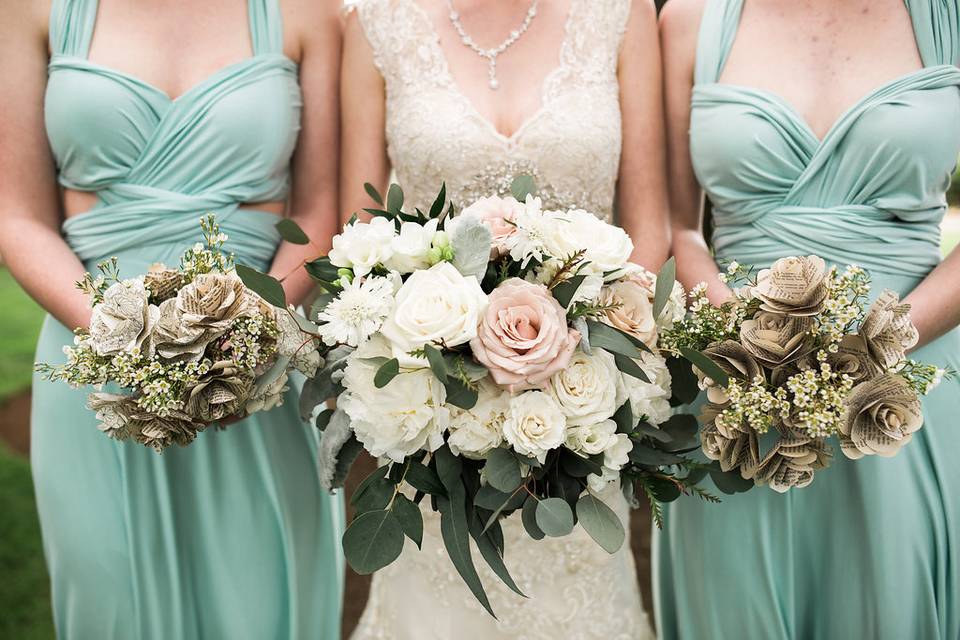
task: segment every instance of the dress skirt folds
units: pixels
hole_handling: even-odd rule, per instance
[[[772,640],[903,639],[958,640],[960,630],[960,380],[948,380],[923,400],[925,425],[895,457],[849,461],[837,450],[831,467],[817,473],[811,486],[781,495],[764,486],[724,499],[719,506],[683,499],[668,506],[665,527],[654,542],[657,619],[662,639]],[[922,0],[907,2],[925,67],[884,84],[854,104],[820,140],[792,107],[771,92],[717,82],[735,33],[744,0],[713,0],[706,4],[698,50],[690,135],[692,160],[699,179],[715,206],[714,244],[718,259],[763,267],[784,256],[816,254],[837,265],[859,264],[871,274],[875,296],[886,287],[906,296],[940,261],[939,228],[946,206],[945,193],[960,147],[960,71],[956,67],[960,28],[956,1]],[[914,352],[913,358],[960,371],[960,332],[954,331]]]
[[[283,405],[220,430],[210,427],[186,448],[173,447],[160,454],[133,442],[116,442],[98,431],[96,416],[85,407],[88,390],[33,379],[32,464],[58,637],[64,640],[336,640],[339,636],[343,568],[339,545],[343,517],[341,501],[320,491],[316,432],[298,416],[295,390],[290,391]],[[89,271],[112,256],[119,259],[122,278],[142,274],[156,261],[177,267],[182,251],[201,239],[200,217],[213,212],[238,263],[267,270],[280,242],[274,215],[237,207],[240,203],[284,201],[288,192],[290,157],[296,144],[302,104],[295,63],[283,55],[283,32],[277,0],[247,0],[253,55],[216,72],[175,99],[134,76],[86,59],[98,12],[98,0],[53,0],[50,21],[51,58],[45,100],[46,129],[63,187],[97,194],[94,208],[65,222],[62,235]],[[70,330],[47,317],[37,349],[38,362],[63,363],[62,347],[73,342]]]
[[[59,638],[71,640],[186,639],[338,639],[342,573],[339,538],[342,527],[342,504],[319,489],[315,429],[299,419],[295,390],[290,390],[283,405],[220,430],[209,428],[188,448],[171,447],[160,454],[133,442],[117,442],[98,431],[95,414],[84,407],[89,389],[74,389],[34,377],[32,412],[32,463]],[[119,257],[123,277],[144,273],[153,262],[164,261],[175,266],[181,251],[196,239],[200,212],[125,225],[122,220],[95,211],[67,221],[66,234],[92,271],[99,260]],[[239,262],[266,269],[279,240],[273,227],[277,217],[261,212],[238,210],[217,217]],[[37,361],[63,362],[62,346],[72,343],[72,332],[48,316],[41,333]],[[87,252],[87,246],[99,246],[95,256]]]

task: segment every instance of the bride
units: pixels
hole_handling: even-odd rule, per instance
[[[361,185],[367,181],[384,190],[392,168],[410,204],[427,210],[442,181],[452,202],[460,206],[488,194],[507,194],[514,175],[533,175],[545,208],[584,208],[610,220],[614,215],[635,241],[634,261],[656,271],[668,253],[659,58],[655,9],[650,0],[360,0],[346,27],[342,84],[343,142],[341,211],[354,212],[371,205]],[[369,602],[353,638],[490,640],[494,638],[635,640],[654,637],[640,598],[629,542],[610,556],[580,529],[566,538],[532,541],[513,518],[504,523],[506,563],[527,599],[510,592],[485,566],[478,566],[498,620],[491,618],[474,599],[448,559],[439,535],[439,519],[432,512],[426,515],[422,552],[408,544],[399,560],[374,576]],[[613,485],[603,496],[626,522],[629,506]]]

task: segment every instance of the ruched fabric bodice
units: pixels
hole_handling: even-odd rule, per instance
[[[543,80],[541,106],[509,137],[503,135],[473,106],[452,77],[437,33],[418,0],[362,0],[357,4],[360,20],[386,85],[386,134],[389,158],[411,204],[427,211],[441,183],[445,181],[448,195],[457,206],[466,206],[476,199],[498,193],[508,194],[512,177],[523,174],[533,175],[546,208],[582,208],[611,219],[619,166],[622,136],[617,61],[631,6],[625,0],[571,0],[557,66]]]
[[[253,56],[220,69],[175,99],[132,75],[86,59],[98,14],[98,0],[55,0],[50,23],[51,57],[45,103],[45,119],[48,138],[58,167],[59,181],[64,188],[97,193],[99,203],[90,211],[65,221],[64,236],[81,258],[92,262],[124,248],[133,248],[156,239],[159,231],[165,243],[197,237],[199,216],[208,211],[216,213],[226,227],[234,226],[229,220],[239,204],[285,200],[288,189],[290,160],[299,130],[301,103],[296,64],[283,54],[279,6],[271,0],[247,0]],[[278,240],[271,228],[275,219],[260,213],[256,231],[267,243],[253,243],[254,255],[243,255],[243,247],[235,248],[242,257],[262,262],[270,258]],[[243,215],[248,226],[258,216]]]
[[[246,418],[225,429],[208,428],[187,448],[174,447],[160,455],[136,443],[114,441],[99,431],[96,415],[85,406],[89,388],[73,388],[34,377],[32,390],[31,463],[51,588],[57,636],[63,640],[162,640],[338,638],[343,570],[339,547],[343,516],[341,497],[327,495],[319,488],[316,431],[300,419],[293,383],[282,405]],[[45,104],[47,133],[63,187],[97,194],[96,205],[62,225],[66,241],[91,272],[100,261],[117,256],[123,277],[139,276],[155,261],[177,266],[183,250],[202,239],[199,221],[206,213],[214,213],[237,261],[266,271],[280,242],[275,215],[238,205],[287,199],[290,160],[299,129],[301,103],[296,64],[284,56],[279,0],[247,0],[253,56],[219,70],[175,100],[135,77],[85,59],[97,17],[97,0],[53,0],[50,24],[51,58]],[[41,362],[63,363],[63,346],[73,341],[72,332],[48,315],[41,332],[35,359]]]
[[[842,115],[820,141],[798,112],[776,94],[755,88],[718,82],[735,34],[744,0],[717,0],[707,5],[701,42],[698,52],[691,109],[690,146],[695,173],[714,206],[714,245],[719,258],[764,265],[787,252],[819,255],[838,263],[854,262],[876,272],[922,277],[940,262],[939,226],[946,208],[945,193],[960,150],[960,77],[954,47],[930,46],[946,38],[940,33],[956,23],[957,3],[934,0],[908,3],[925,67],[885,83],[861,98]]]
[[[667,506],[664,530],[654,535],[654,576],[658,631],[665,640],[692,638],[742,638],[746,640],[830,640],[842,638],[958,640],[960,630],[960,469],[953,460],[960,447],[960,380],[946,380],[923,400],[924,426],[895,457],[848,460],[838,451],[810,486],[781,495],[764,486],[723,499],[718,506],[684,498]],[[852,105],[820,140],[793,107],[771,91],[717,82],[736,35],[744,0],[710,0],[704,5],[691,106],[690,151],[697,178],[714,206],[713,242],[717,259],[762,268],[787,255],[817,254],[838,265],[860,264],[871,274],[874,296],[886,288],[905,296],[940,262],[940,223],[947,207],[945,193],[960,150],[960,71],[956,67],[960,42],[960,17],[956,0],[910,0],[906,2],[924,67],[880,85]],[[955,330],[915,351],[911,357],[946,368],[960,369],[960,331]]]

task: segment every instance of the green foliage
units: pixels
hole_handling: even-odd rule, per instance
[[[391,511],[385,509],[363,513],[354,519],[344,534],[342,546],[347,561],[356,572],[362,575],[370,574],[386,566],[399,557],[403,547],[404,531],[398,519]]]
[[[603,549],[612,554],[621,548],[625,540],[625,531],[622,523],[616,513],[604,502],[591,494],[587,493],[580,497],[576,507],[577,518],[580,524],[587,532]]]
[[[252,290],[270,304],[281,309],[286,309],[286,302],[285,293],[281,283],[273,277],[239,263],[236,267],[236,272],[246,287]]]
[[[309,238],[299,225],[293,220],[289,218],[283,218],[275,225],[278,232],[282,238],[286,241],[294,244],[303,245],[309,244]]]
[[[572,532],[575,523],[573,513],[570,506],[566,500],[556,497],[542,500],[538,502],[535,516],[537,525],[547,536],[556,537],[565,536]]]

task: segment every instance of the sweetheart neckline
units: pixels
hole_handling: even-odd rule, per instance
[[[849,118],[873,99],[885,91],[900,83],[944,70],[953,70],[960,73],[960,69],[951,65],[944,64],[940,65],[926,66],[895,77],[877,86],[866,93],[844,110],[826,131],[822,138],[818,136],[803,114],[788,100],[776,92],[759,87],[733,83],[713,82],[697,84],[693,89],[701,91],[710,89],[725,90],[758,96],[776,103],[800,126],[813,144],[813,148],[817,150],[824,147]],[[922,87],[912,87],[904,91],[922,90]]]
[[[273,58],[288,64],[295,70],[299,68],[299,64],[283,53],[267,52],[249,56],[221,67],[211,73],[175,97],[170,96],[167,92],[150,82],[141,78],[134,74],[78,56],[65,54],[55,54],[50,57],[48,68],[59,60],[66,60],[101,71],[107,74],[128,80],[164,99],[168,105],[175,105],[206,88],[221,78],[246,66],[252,65],[263,60]]]

